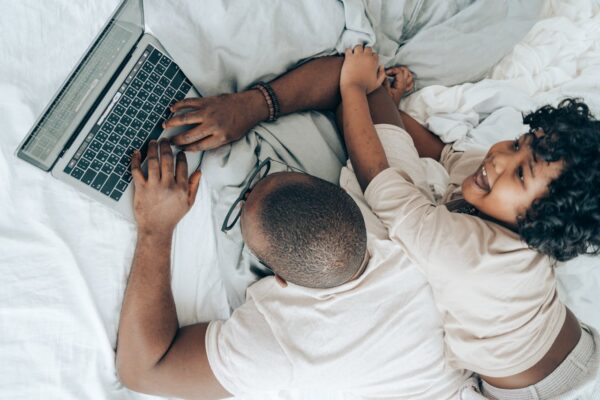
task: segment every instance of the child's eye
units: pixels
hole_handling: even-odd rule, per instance
[[[524,182],[524,176],[523,167],[519,166],[517,170],[517,176],[522,183]]]
[[[516,151],[518,151],[520,148],[519,138],[518,138],[513,141],[513,149]]]

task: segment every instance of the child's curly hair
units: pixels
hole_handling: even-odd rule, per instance
[[[582,254],[600,254],[600,122],[595,120],[586,104],[576,99],[564,99],[557,107],[545,106],[523,117],[523,122],[530,125],[530,134],[541,129],[545,135],[535,138],[531,144],[533,153],[538,157],[549,162],[563,160],[564,166],[559,177],[550,183],[548,195],[535,201],[525,215],[518,222],[518,233],[530,247],[559,261],[565,261]]]

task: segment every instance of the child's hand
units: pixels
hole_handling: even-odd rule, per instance
[[[368,94],[378,88],[386,78],[384,68],[378,64],[379,59],[377,54],[369,47],[359,45],[350,50],[350,48],[345,51],[345,58],[341,72],[340,84],[340,88],[356,87]]]

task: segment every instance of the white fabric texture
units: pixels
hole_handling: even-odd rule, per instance
[[[366,271],[357,279],[332,289],[310,289],[291,284],[282,289],[273,277],[265,278],[248,288],[246,302],[226,321],[213,321],[209,326],[206,339],[207,355],[216,377],[228,391],[245,399],[263,399],[272,397],[320,398],[324,395],[352,399],[453,399],[467,375],[447,366],[444,356],[443,335],[438,314],[432,310],[433,299],[422,274],[404,255],[400,248],[387,239],[381,240],[369,233],[368,249],[371,257]]]
[[[110,211],[13,156],[15,149],[119,1],[24,0],[20,1],[0,0],[0,162],[0,393],[0,399],[121,399],[146,398],[123,388],[117,379],[114,361],[118,317],[135,241],[135,228]],[[597,112],[600,108],[599,75],[600,53],[599,8],[597,0],[549,1],[546,16],[520,45],[494,69],[493,80],[456,89],[439,87],[410,97],[406,105],[410,111],[424,120],[439,115],[441,119],[462,124],[462,131],[488,144],[519,127],[518,112],[568,94],[582,95]],[[174,243],[173,284],[179,319],[182,325],[231,315],[222,277],[215,268],[215,241],[210,235],[205,235],[199,227],[212,226],[209,191],[203,181],[195,206],[178,227]],[[199,32],[184,3],[151,1],[146,5],[148,24],[196,84],[202,79],[201,72],[193,72],[197,58],[184,56],[195,50],[187,36],[169,42],[161,32],[168,30],[196,34],[209,39],[240,66],[257,53],[249,47],[248,53],[234,54],[226,46],[237,37],[220,29],[224,14],[233,17],[244,27],[238,34],[256,33],[256,26],[271,26],[271,18],[248,18],[231,7],[217,12],[224,2],[195,2],[216,17]],[[559,286],[567,304],[587,323],[600,328],[600,269],[596,258],[580,258],[559,269]],[[258,37],[255,46],[281,44],[280,52],[294,48],[296,59],[319,54],[324,35],[337,46],[345,21],[320,11],[300,20],[293,34],[301,36]],[[239,88],[255,79],[272,77],[293,65],[286,61],[238,78],[241,67],[234,72],[217,56],[207,72],[221,71],[224,79],[204,88],[206,95]],[[469,88],[478,88],[483,97],[470,101]],[[316,48],[305,52],[299,43],[316,43]],[[308,23],[313,16],[328,20],[325,24]],[[469,104],[477,109],[477,116],[468,113]],[[277,56],[257,54],[262,60]],[[328,29],[337,23],[338,31]],[[486,121],[479,121],[493,112]]]

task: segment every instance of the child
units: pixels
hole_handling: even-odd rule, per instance
[[[340,79],[342,128],[351,163],[367,203],[388,229],[389,235],[424,272],[430,284],[444,323],[447,356],[452,366],[473,370],[483,378],[482,391],[488,398],[543,399],[577,393],[593,384],[599,363],[598,334],[592,328],[580,323],[558,298],[552,260],[566,260],[585,253],[598,253],[600,241],[600,124],[592,118],[586,105],[574,100],[565,100],[556,107],[546,106],[523,118],[532,130],[515,140],[495,143],[486,154],[475,151],[458,153],[407,115],[397,110],[396,103],[404,88],[412,85],[404,69],[392,70],[397,82],[385,90],[380,86],[386,75],[378,64],[378,57],[371,49],[358,46],[346,51]],[[448,206],[438,206],[417,188],[411,175],[421,155],[438,160],[450,173],[451,185],[445,197]]]

